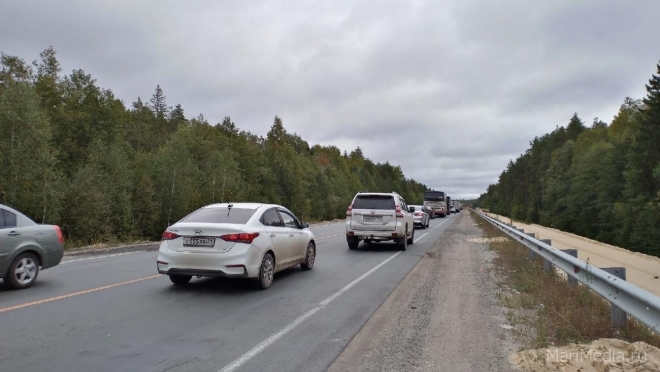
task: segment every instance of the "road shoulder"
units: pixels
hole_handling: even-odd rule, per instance
[[[506,330],[499,326],[505,323],[504,310],[496,299],[497,287],[492,266],[493,253],[485,245],[476,241],[483,236],[468,212],[457,215],[458,219],[441,237],[382,305],[329,368],[330,372],[349,371],[448,371],[493,370],[504,371],[513,370],[508,362],[508,355],[516,348]]]

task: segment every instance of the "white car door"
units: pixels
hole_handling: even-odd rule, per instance
[[[285,226],[287,227],[290,235],[290,246],[291,244],[290,256],[288,262],[298,261],[304,258],[306,253],[307,239],[307,235],[303,231],[298,220],[291,214],[283,210],[279,210],[281,216]]]
[[[276,268],[280,268],[286,266],[289,260],[291,247],[291,241],[289,229],[284,224],[284,223],[274,207],[264,212],[261,221],[265,228],[273,244],[274,250],[275,252]]]

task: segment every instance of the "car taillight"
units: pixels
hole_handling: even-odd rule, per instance
[[[245,233],[229,234],[221,236],[220,239],[230,242],[239,243],[244,243],[251,244],[254,239],[259,236],[259,233],[254,232],[256,233]]]
[[[55,225],[54,227],[56,231],[58,239],[58,241],[62,244],[64,244],[64,237],[62,233],[61,228],[59,226]]]
[[[415,213],[415,216],[421,216],[424,214],[420,213]]]
[[[395,208],[396,216],[398,218],[403,218],[403,213],[402,215],[401,207],[397,205]]]
[[[164,231],[162,235],[162,240],[171,240],[175,239],[179,237],[179,235],[175,233],[167,231]]]
[[[350,205],[349,205],[347,209],[346,216],[352,216],[352,208],[353,204],[352,204]]]

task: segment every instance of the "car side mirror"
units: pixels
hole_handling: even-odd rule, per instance
[[[413,213],[414,211],[415,213],[415,207],[409,207],[409,212]]]
[[[309,228],[310,224],[309,226],[309,223],[305,222],[302,222],[301,225],[303,229],[308,228]]]

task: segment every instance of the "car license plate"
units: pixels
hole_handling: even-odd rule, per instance
[[[382,221],[382,217],[380,216],[364,216],[364,221],[367,222],[380,222]]]
[[[215,238],[184,238],[183,243],[184,246],[201,247],[213,247],[215,244]]]

